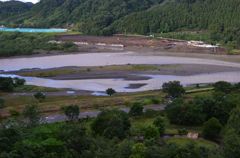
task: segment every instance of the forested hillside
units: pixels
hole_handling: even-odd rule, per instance
[[[212,39],[217,41],[221,40],[225,43],[227,43],[230,45],[240,45],[240,0],[176,0],[174,1],[169,1],[163,5],[159,5],[151,9],[144,11],[132,14],[122,19],[114,24],[114,28],[119,32],[137,33],[141,34],[156,33],[160,33],[176,31],[181,30],[210,30]]]
[[[0,18],[0,24],[6,24],[4,25],[15,24],[16,26],[29,27],[67,27],[81,32],[86,34],[101,35],[110,35],[114,33],[133,33],[142,34],[163,33],[177,31],[193,31],[200,30],[210,32],[211,34],[211,40],[226,44],[234,48],[240,46],[240,0],[120,0],[42,0],[36,4],[28,11],[28,7],[18,10],[14,9],[13,11],[7,7],[3,7],[8,3],[0,3]],[[14,6],[21,2],[8,2],[11,3],[16,3]],[[6,14],[6,10],[11,12],[7,12],[7,17]],[[15,15],[16,11],[19,15]],[[1,17],[6,17],[2,20]]]
[[[108,30],[103,29],[111,25],[115,21],[121,18],[134,12],[145,10],[149,8],[154,5],[161,3],[163,0],[109,0],[42,0],[35,5],[28,13],[21,15],[17,16],[15,20],[7,21],[10,22],[14,21],[16,24],[22,24],[23,26],[34,27],[66,27],[73,26],[78,29],[82,32],[89,34],[104,34]]]
[[[23,13],[30,10],[33,5],[32,3],[25,3],[18,1],[11,1],[1,2],[0,0],[0,20],[6,19],[10,16],[11,16]]]

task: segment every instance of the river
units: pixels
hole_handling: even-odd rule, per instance
[[[156,64],[160,65],[173,64],[198,64],[209,65],[226,66],[231,67],[240,68],[240,63],[235,63],[216,60],[203,59],[197,58],[178,57],[162,56],[150,56],[128,52],[126,53],[100,53],[78,54],[47,56],[42,57],[22,58],[0,59],[0,70],[7,71],[11,71],[25,69],[39,68],[43,69],[50,68],[70,66],[98,66],[115,65],[138,64]],[[151,77],[151,79],[145,80],[132,81],[121,79],[95,79],[73,80],[56,80],[43,78],[31,77],[25,77],[10,75],[12,77],[20,77],[25,79],[27,84],[30,85],[58,88],[70,88],[76,90],[100,91],[104,91],[108,88],[113,88],[119,92],[133,92],[151,90],[157,89],[161,88],[162,84],[165,82],[176,80],[180,81],[185,86],[192,84],[205,83],[213,83],[219,81],[240,82],[240,69],[239,71],[227,72],[223,72],[203,74],[191,75],[187,76],[167,75],[153,75],[141,74]],[[142,86],[138,88],[130,88],[128,87],[133,84],[141,84]],[[0,76],[10,76],[2,74]]]

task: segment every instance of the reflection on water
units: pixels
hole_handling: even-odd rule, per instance
[[[236,83],[236,82],[240,82],[240,72],[223,72],[219,73],[207,74],[203,74],[188,76],[184,76],[162,75],[146,75],[151,77],[151,79],[147,80],[133,81],[129,81],[121,79],[99,79],[77,80],[56,80],[48,79],[33,77],[20,77],[25,79],[27,84],[30,85],[42,86],[46,87],[61,88],[70,88],[76,90],[83,90],[103,92],[104,91],[108,88],[112,88],[119,92],[133,92],[151,90],[160,89],[163,83],[166,82],[176,80],[180,81],[185,86],[190,84],[207,83],[213,83],[219,81],[226,81]],[[125,87],[129,87],[130,84],[146,84],[146,85],[139,88],[130,89]],[[0,76],[7,77],[19,77],[21,76],[11,75],[0,75]]]
[[[129,52],[127,53],[99,53],[77,54],[65,55],[47,56],[43,57],[23,58],[0,59],[0,70],[9,71],[24,69],[41,68],[43,69],[50,68],[69,66],[96,66],[115,65],[138,64],[157,64],[161,65],[166,64],[201,64],[210,65],[227,66],[240,68],[240,63],[233,63],[221,61],[204,59],[192,58],[181,57],[159,56],[147,56],[141,55],[134,53]]]

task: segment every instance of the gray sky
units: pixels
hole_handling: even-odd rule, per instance
[[[35,3],[39,1],[40,0],[18,0],[21,1],[26,2],[30,2]],[[8,0],[0,0],[1,1],[10,1]]]

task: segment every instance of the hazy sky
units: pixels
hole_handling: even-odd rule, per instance
[[[30,2],[35,3],[39,1],[40,0],[18,0],[21,1],[26,2]],[[10,1],[8,0],[0,0],[1,1]]]

